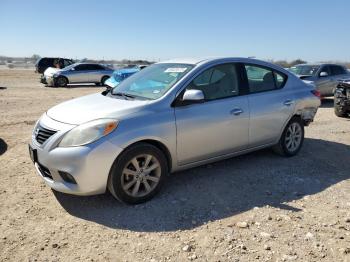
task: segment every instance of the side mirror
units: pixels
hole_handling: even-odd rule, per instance
[[[204,95],[203,91],[194,89],[190,89],[185,91],[183,96],[182,101],[191,102],[197,102],[197,103],[205,101],[204,100]]]
[[[322,77],[327,77],[328,75],[328,73],[324,71],[322,71],[319,76]]]

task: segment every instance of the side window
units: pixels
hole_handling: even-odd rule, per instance
[[[249,89],[250,93],[254,93],[273,90],[278,89],[283,87],[286,81],[287,76],[283,74],[264,67],[259,66],[255,65],[245,65],[245,68],[247,76],[249,87]]]
[[[331,75],[331,71],[329,66],[323,66],[320,71],[319,75],[323,72],[328,73],[326,74]]]
[[[75,68],[76,71],[83,71],[90,70],[89,65],[87,64],[79,64],[81,65],[77,65]]]
[[[96,64],[92,64],[91,66],[90,64],[90,69],[88,70],[100,70],[105,69],[101,66]]]
[[[346,74],[346,72],[344,68],[340,66],[331,66],[331,75],[339,75]]]
[[[69,61],[71,60],[68,60],[64,59],[64,67],[69,66],[67,65],[73,64]]]
[[[235,96],[239,95],[239,79],[237,70],[236,65],[232,64],[224,64],[216,66],[205,71],[195,78],[187,88],[188,89],[193,89],[202,90],[204,94],[205,100],[212,100],[229,97]]]
[[[276,86],[278,89],[283,87],[287,79],[288,78],[284,75],[280,73],[276,72],[274,72],[275,82],[276,82]]]

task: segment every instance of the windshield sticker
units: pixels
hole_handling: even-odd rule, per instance
[[[185,72],[187,68],[168,68],[163,72],[168,73],[181,73]]]
[[[153,90],[153,93],[156,94],[160,93],[160,90]]]

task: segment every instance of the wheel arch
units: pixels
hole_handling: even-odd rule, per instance
[[[55,86],[56,84],[57,79],[61,78],[65,78],[67,82],[67,84],[70,84],[69,78],[67,76],[63,75],[59,75],[55,80]]]
[[[100,82],[103,83],[103,79],[106,78],[106,80],[111,77],[108,75],[103,75],[101,78]]]
[[[171,154],[167,146],[163,143],[158,140],[152,139],[144,139],[133,142],[130,144],[125,148],[124,149],[122,153],[129,148],[138,144],[143,144],[141,143],[148,144],[149,144],[156,147],[157,148],[165,155],[167,161],[168,169],[168,173],[170,173],[172,169],[173,161]]]
[[[288,119],[287,119],[283,125],[283,126],[280,131],[280,133],[278,137],[278,140],[275,142],[277,143],[281,137],[286,127],[291,120],[291,119],[295,118],[299,118],[304,124],[305,126],[305,124],[302,118],[302,112],[298,111],[296,113],[295,111],[293,115],[292,113]]]

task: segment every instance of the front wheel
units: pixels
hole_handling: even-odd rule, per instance
[[[289,157],[296,155],[300,150],[302,146],[304,139],[304,126],[302,120],[298,117],[293,117],[289,122],[285,128],[280,139],[278,144],[273,147],[274,151],[275,151],[281,155]]]
[[[68,83],[68,79],[66,77],[60,76],[56,79],[56,86],[62,87],[66,87]]]
[[[165,157],[161,150],[152,145],[144,143],[140,143],[129,148],[118,157],[112,167],[108,181],[108,189],[114,197],[123,202],[129,204],[138,204],[149,200],[159,191],[164,181],[168,171],[167,162]]]

